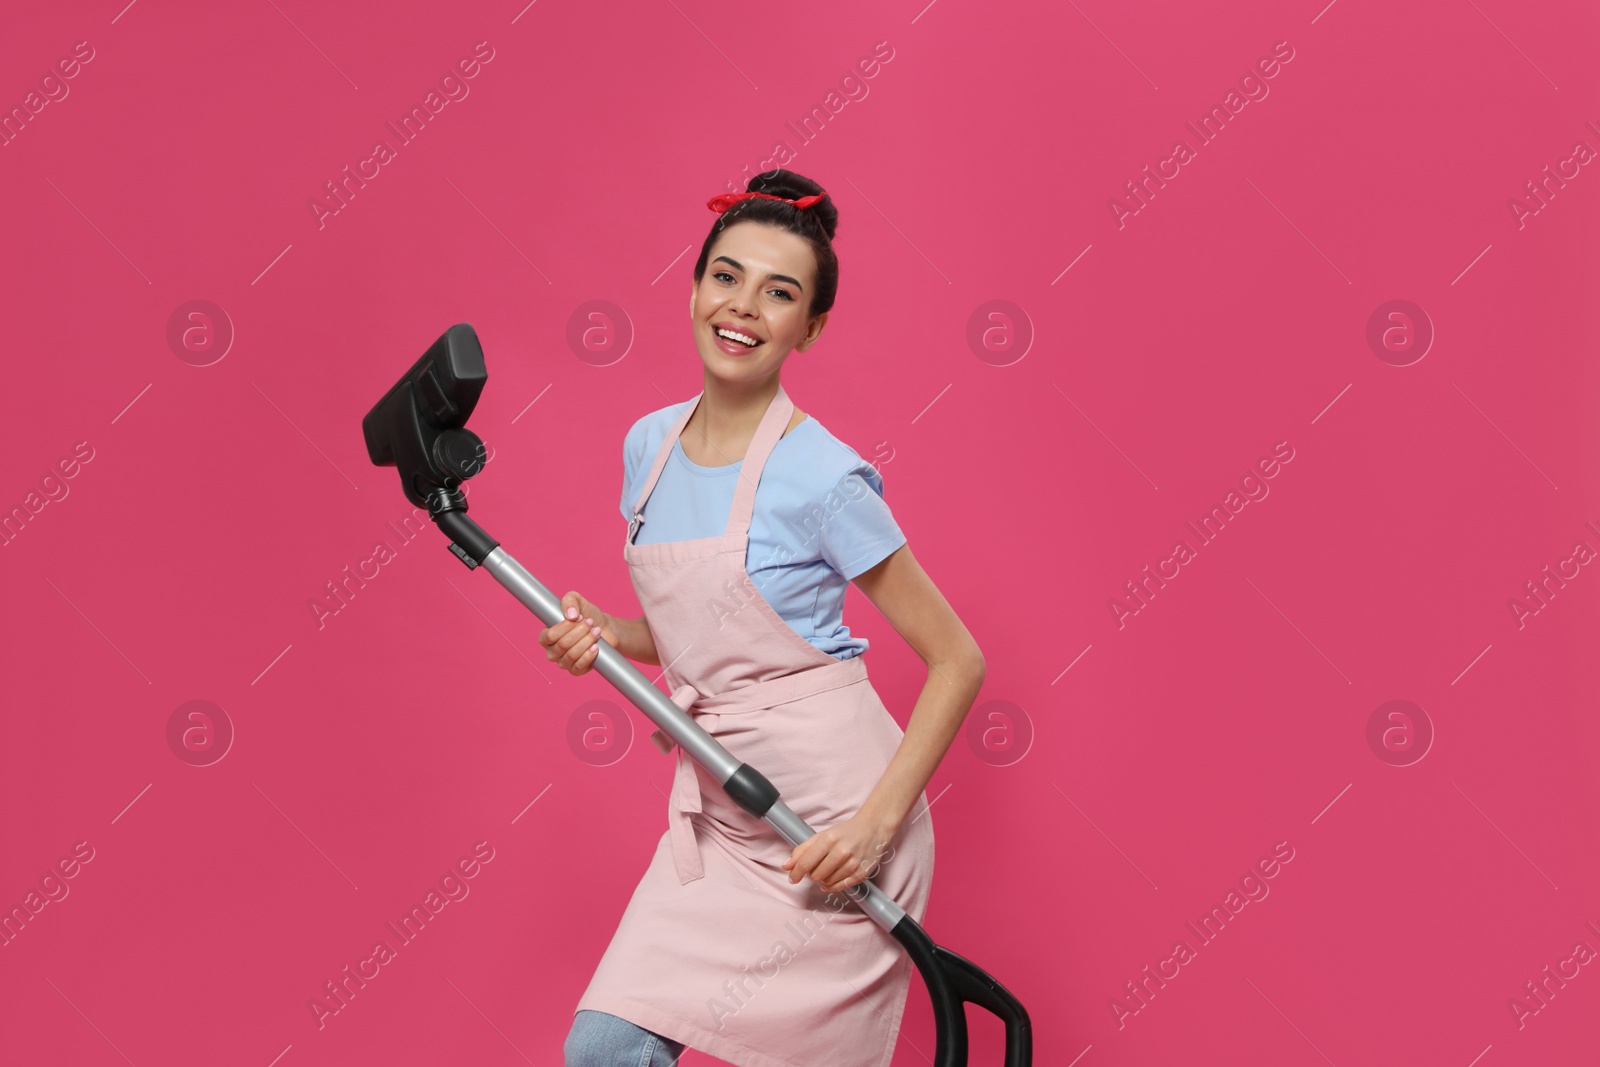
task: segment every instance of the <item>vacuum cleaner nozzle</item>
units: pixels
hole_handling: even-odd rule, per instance
[[[433,508],[441,489],[453,496],[461,483],[483,470],[485,450],[481,440],[465,427],[487,380],[481,345],[471,324],[461,323],[449,328],[362,419],[362,428],[372,464],[397,466],[404,493],[413,504]]]

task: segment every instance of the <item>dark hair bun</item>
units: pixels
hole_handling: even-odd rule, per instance
[[[833,246],[838,220],[838,211],[830,194],[802,209],[783,201],[824,194],[823,188],[810,178],[780,167],[754,175],[748,182],[745,192],[765,193],[767,197],[751,197],[738,201],[717,215],[702,246],[693,274],[697,287],[705,274],[713,246],[727,228],[746,221],[792,233],[806,242],[815,259],[816,271],[807,306],[807,314],[813,316],[825,314],[833,307],[838,283],[838,258]]]
[[[780,168],[754,175],[747,185],[747,191],[760,192],[789,199],[798,199],[823,192],[822,187],[812,180],[795,172]],[[838,222],[838,213],[830,193],[821,200],[797,212],[802,216],[809,216],[818,223],[830,242],[834,237]]]

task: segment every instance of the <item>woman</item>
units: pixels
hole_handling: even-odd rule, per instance
[[[879,473],[790,402],[778,376],[791,352],[808,350],[822,334],[837,287],[836,210],[827,194],[808,178],[780,169],[755,176],[746,193],[721,195],[707,203],[718,215],[695,266],[690,319],[705,376],[701,395],[640,418],[626,436],[623,514],[630,519],[624,553],[644,614],[635,620],[612,617],[574,591],[562,598],[569,619],[540,633],[547,657],[577,676],[591,669],[600,637],[637,662],[663,666],[674,700],[735,756],[763,773],[817,834],[795,848],[737,804],[682,751],[669,800],[669,824],[578,1007],[565,1047],[567,1065],[670,1065],[687,1045],[742,1067],[888,1067],[904,1006],[912,963],[901,948],[842,892],[868,878],[919,922],[924,915],[933,867],[933,834],[924,790],[982,685],[985,661],[972,637],[915,559],[883,501]],[[865,639],[852,637],[839,616],[847,585],[852,580],[928,664],[928,678],[903,733],[866,678]]]

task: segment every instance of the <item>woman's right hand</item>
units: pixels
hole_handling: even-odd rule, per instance
[[[615,648],[618,638],[613,619],[575,591],[570,591],[562,599],[562,609],[566,619],[540,632],[539,641],[546,648],[547,658],[575,676],[582,675],[592,668],[597,656],[600,637]]]

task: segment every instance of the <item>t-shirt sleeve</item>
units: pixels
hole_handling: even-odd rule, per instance
[[[880,562],[907,541],[884,498],[882,476],[869,464],[858,459],[831,489],[825,502],[826,517],[821,526],[821,553],[826,562],[847,579],[853,579]]]
[[[632,509],[637,493],[636,479],[638,478],[645,445],[645,435],[644,418],[634,423],[625,436],[623,448],[623,463],[624,471],[620,509],[625,520],[631,521],[633,517]]]

